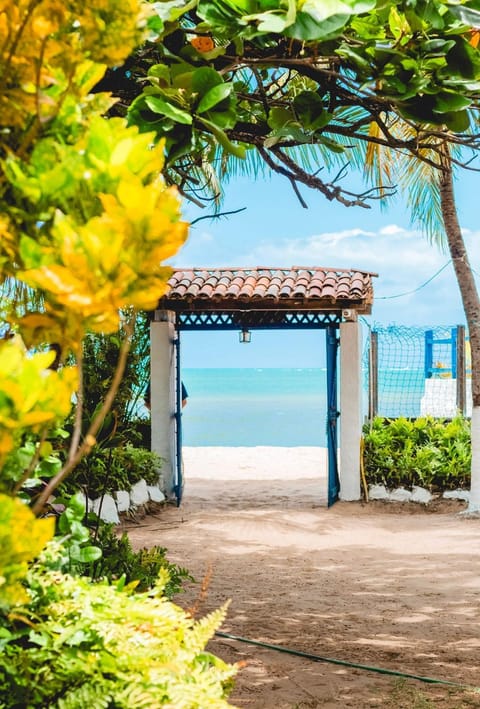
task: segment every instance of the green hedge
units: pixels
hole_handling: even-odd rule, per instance
[[[410,489],[414,486],[421,486],[432,491],[440,491],[469,487],[471,460],[470,421],[459,416],[451,420],[441,420],[430,417],[386,419],[378,417],[364,427],[364,470],[368,484],[383,484],[389,489],[401,486]]]
[[[128,444],[123,446],[114,448],[94,448],[90,454],[83,459],[68,478],[62,491],[73,494],[80,489],[90,498],[94,499],[104,494],[120,490],[129,491],[134,484],[143,479],[150,485],[158,485],[162,488],[161,472],[162,458],[149,450]]]

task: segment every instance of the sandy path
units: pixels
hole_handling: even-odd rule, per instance
[[[228,617],[222,631],[346,661],[480,686],[480,520],[459,515],[464,503],[447,502],[434,506],[431,512],[412,504],[340,503],[325,509],[325,475],[298,477],[292,470],[308,471],[308,456],[318,461],[318,449],[272,449],[257,450],[253,466],[257,478],[252,480],[251,449],[210,449],[211,463],[209,479],[203,478],[208,461],[207,449],[187,449],[185,459],[187,479],[184,501],[180,509],[168,505],[163,511],[127,528],[135,547],[156,544],[168,547],[170,559],[188,568],[199,581],[211,571],[208,594],[201,607],[201,614],[232,598]],[[291,656],[217,637],[211,644],[212,651],[229,661],[242,660],[248,662],[239,674],[231,702],[238,707],[290,709],[313,707],[440,707],[445,708],[480,707],[480,694],[409,680],[405,683],[389,676]],[[198,584],[176,599],[181,606],[191,607],[199,595]]]

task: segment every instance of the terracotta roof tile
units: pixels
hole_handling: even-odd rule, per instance
[[[359,312],[369,312],[373,299],[372,273],[355,270],[295,266],[290,268],[268,268],[264,267],[246,268],[191,268],[175,271],[169,281],[169,290],[160,303],[161,307],[185,310],[195,307],[207,307],[219,310],[240,308],[249,303],[257,310],[264,306],[270,309],[277,304],[283,309],[304,309],[313,308],[318,311],[323,305],[328,311],[333,308],[356,307]]]

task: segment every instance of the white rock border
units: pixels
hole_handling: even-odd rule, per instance
[[[419,486],[414,486],[411,491],[401,487],[392,490],[388,490],[385,485],[379,484],[369,486],[368,491],[370,500],[382,500],[394,502],[410,502],[427,505],[434,499],[434,495],[428,490]],[[461,492],[464,496],[467,491],[458,491],[457,499],[469,499],[464,497],[460,496]],[[443,497],[455,498],[453,494],[444,493]]]
[[[113,496],[108,494],[94,500],[87,500],[85,497],[85,506],[99,516],[102,521],[115,524],[120,524],[120,519],[119,514],[133,512],[150,502],[158,504],[164,502],[166,498],[159,485],[148,485],[144,479],[142,479],[132,486],[131,491],[115,491]]]

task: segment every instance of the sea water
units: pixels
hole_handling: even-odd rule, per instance
[[[187,407],[183,410],[182,421],[183,444],[189,446],[326,446],[326,370],[315,368],[294,369],[268,368],[213,368],[209,369],[182,369],[182,378],[189,394]]]
[[[325,369],[317,368],[184,368],[181,377],[189,393],[188,404],[182,414],[182,436],[184,446],[285,446],[326,446],[327,382]],[[403,416],[414,417],[420,415],[420,402],[424,387],[423,370],[402,371],[379,370],[379,414],[389,417]],[[368,395],[368,383],[364,377],[364,414],[367,415]]]

